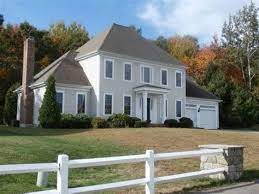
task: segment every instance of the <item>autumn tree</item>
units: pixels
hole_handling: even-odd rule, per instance
[[[204,47],[199,50],[194,57],[193,60],[192,64],[190,64],[188,69],[187,70],[189,74],[195,78],[196,78],[196,80],[200,81],[204,75],[205,72],[208,67],[208,65],[212,63],[214,60],[216,56],[216,54],[208,47]]]
[[[156,45],[165,51],[169,53],[169,44],[168,40],[164,37],[163,36],[159,36],[154,42]]]
[[[74,22],[69,25],[65,25],[65,23],[63,22],[58,22],[51,25],[49,30],[50,36],[53,42],[58,48],[60,55],[70,50],[76,49],[84,44],[89,40],[88,33],[85,28],[85,27],[75,22]]]
[[[2,120],[2,115],[5,96],[7,90],[10,86],[16,82],[21,82],[22,75],[21,74],[22,70],[23,58],[23,42],[26,38],[30,37],[34,37],[35,41],[35,73],[36,73],[48,65],[63,54],[68,50],[76,48],[80,46],[85,43],[88,39],[88,34],[82,26],[78,24],[73,23],[67,27],[66,25],[64,28],[56,26],[46,30],[40,30],[26,22],[16,25],[8,24],[1,27],[0,34],[0,123]]]
[[[177,35],[169,39],[169,53],[173,56],[175,57],[182,62],[188,65],[189,64],[190,64],[194,61],[192,61],[195,55],[198,51],[199,49],[198,40],[194,37],[188,35],[184,36],[181,36]]]
[[[258,48],[259,50],[259,28],[258,13],[258,9],[255,4],[251,1],[250,5],[246,5],[233,16],[230,15],[228,21],[224,23],[222,31],[222,41],[225,48],[229,50],[229,54],[231,54],[237,59],[236,63],[241,70],[245,83],[250,90],[252,89],[255,75],[255,70],[257,65],[256,61],[259,56]]]

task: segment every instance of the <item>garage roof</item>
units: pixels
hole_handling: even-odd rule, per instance
[[[213,94],[204,89],[193,81],[192,81],[190,77],[187,77],[186,80],[186,97],[203,98],[216,100],[220,100],[220,98],[219,98]]]

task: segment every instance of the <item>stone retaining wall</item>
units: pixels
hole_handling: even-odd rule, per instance
[[[218,174],[208,176],[211,178],[223,180],[225,179],[232,180],[237,180],[242,176],[243,172],[243,154],[244,146],[234,145],[225,145],[211,144],[209,145],[199,145],[200,149],[223,149],[223,154],[215,155],[213,155],[201,156],[200,161],[201,159],[200,168],[202,170],[206,170],[216,168],[220,168],[224,167],[225,169],[225,173]]]

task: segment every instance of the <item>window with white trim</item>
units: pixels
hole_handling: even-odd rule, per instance
[[[141,78],[142,82],[147,83],[151,83],[152,81],[152,70],[151,68],[146,66],[142,66],[141,69]]]
[[[168,74],[167,76],[168,72],[167,70],[161,70],[161,85],[168,85]]]
[[[182,117],[182,101],[178,100],[176,100],[176,117]]]
[[[124,114],[131,115],[131,96],[124,96]]]
[[[129,63],[125,63],[124,66],[124,80],[129,81],[133,80],[132,79],[132,65]]]
[[[78,93],[77,96],[77,114],[87,113],[86,112],[86,95],[82,93]]]
[[[176,83],[176,87],[181,88],[182,86],[182,72],[178,71],[176,71],[175,75],[176,81],[175,79]]]
[[[108,79],[113,79],[113,61],[111,60],[107,60],[106,58],[105,63],[105,78]]]
[[[64,95],[63,97],[64,93],[62,92],[56,92],[56,101],[58,105],[60,111],[62,114],[64,110],[63,109],[63,101]]]
[[[109,115],[112,114],[113,99],[111,98],[113,98],[112,94],[105,94],[104,97],[104,113],[105,115]]]

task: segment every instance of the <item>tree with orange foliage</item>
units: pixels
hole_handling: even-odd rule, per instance
[[[201,48],[194,57],[192,65],[187,69],[187,72],[192,76],[199,80],[203,78],[202,77],[207,68],[209,64],[213,62],[216,56],[216,54],[208,47],[203,47],[205,48]]]
[[[181,36],[177,35],[168,39],[169,44],[168,42],[168,49],[170,54],[180,61],[188,66],[192,64],[194,56],[195,56],[199,49],[198,40],[194,37],[188,35],[184,36]]]

